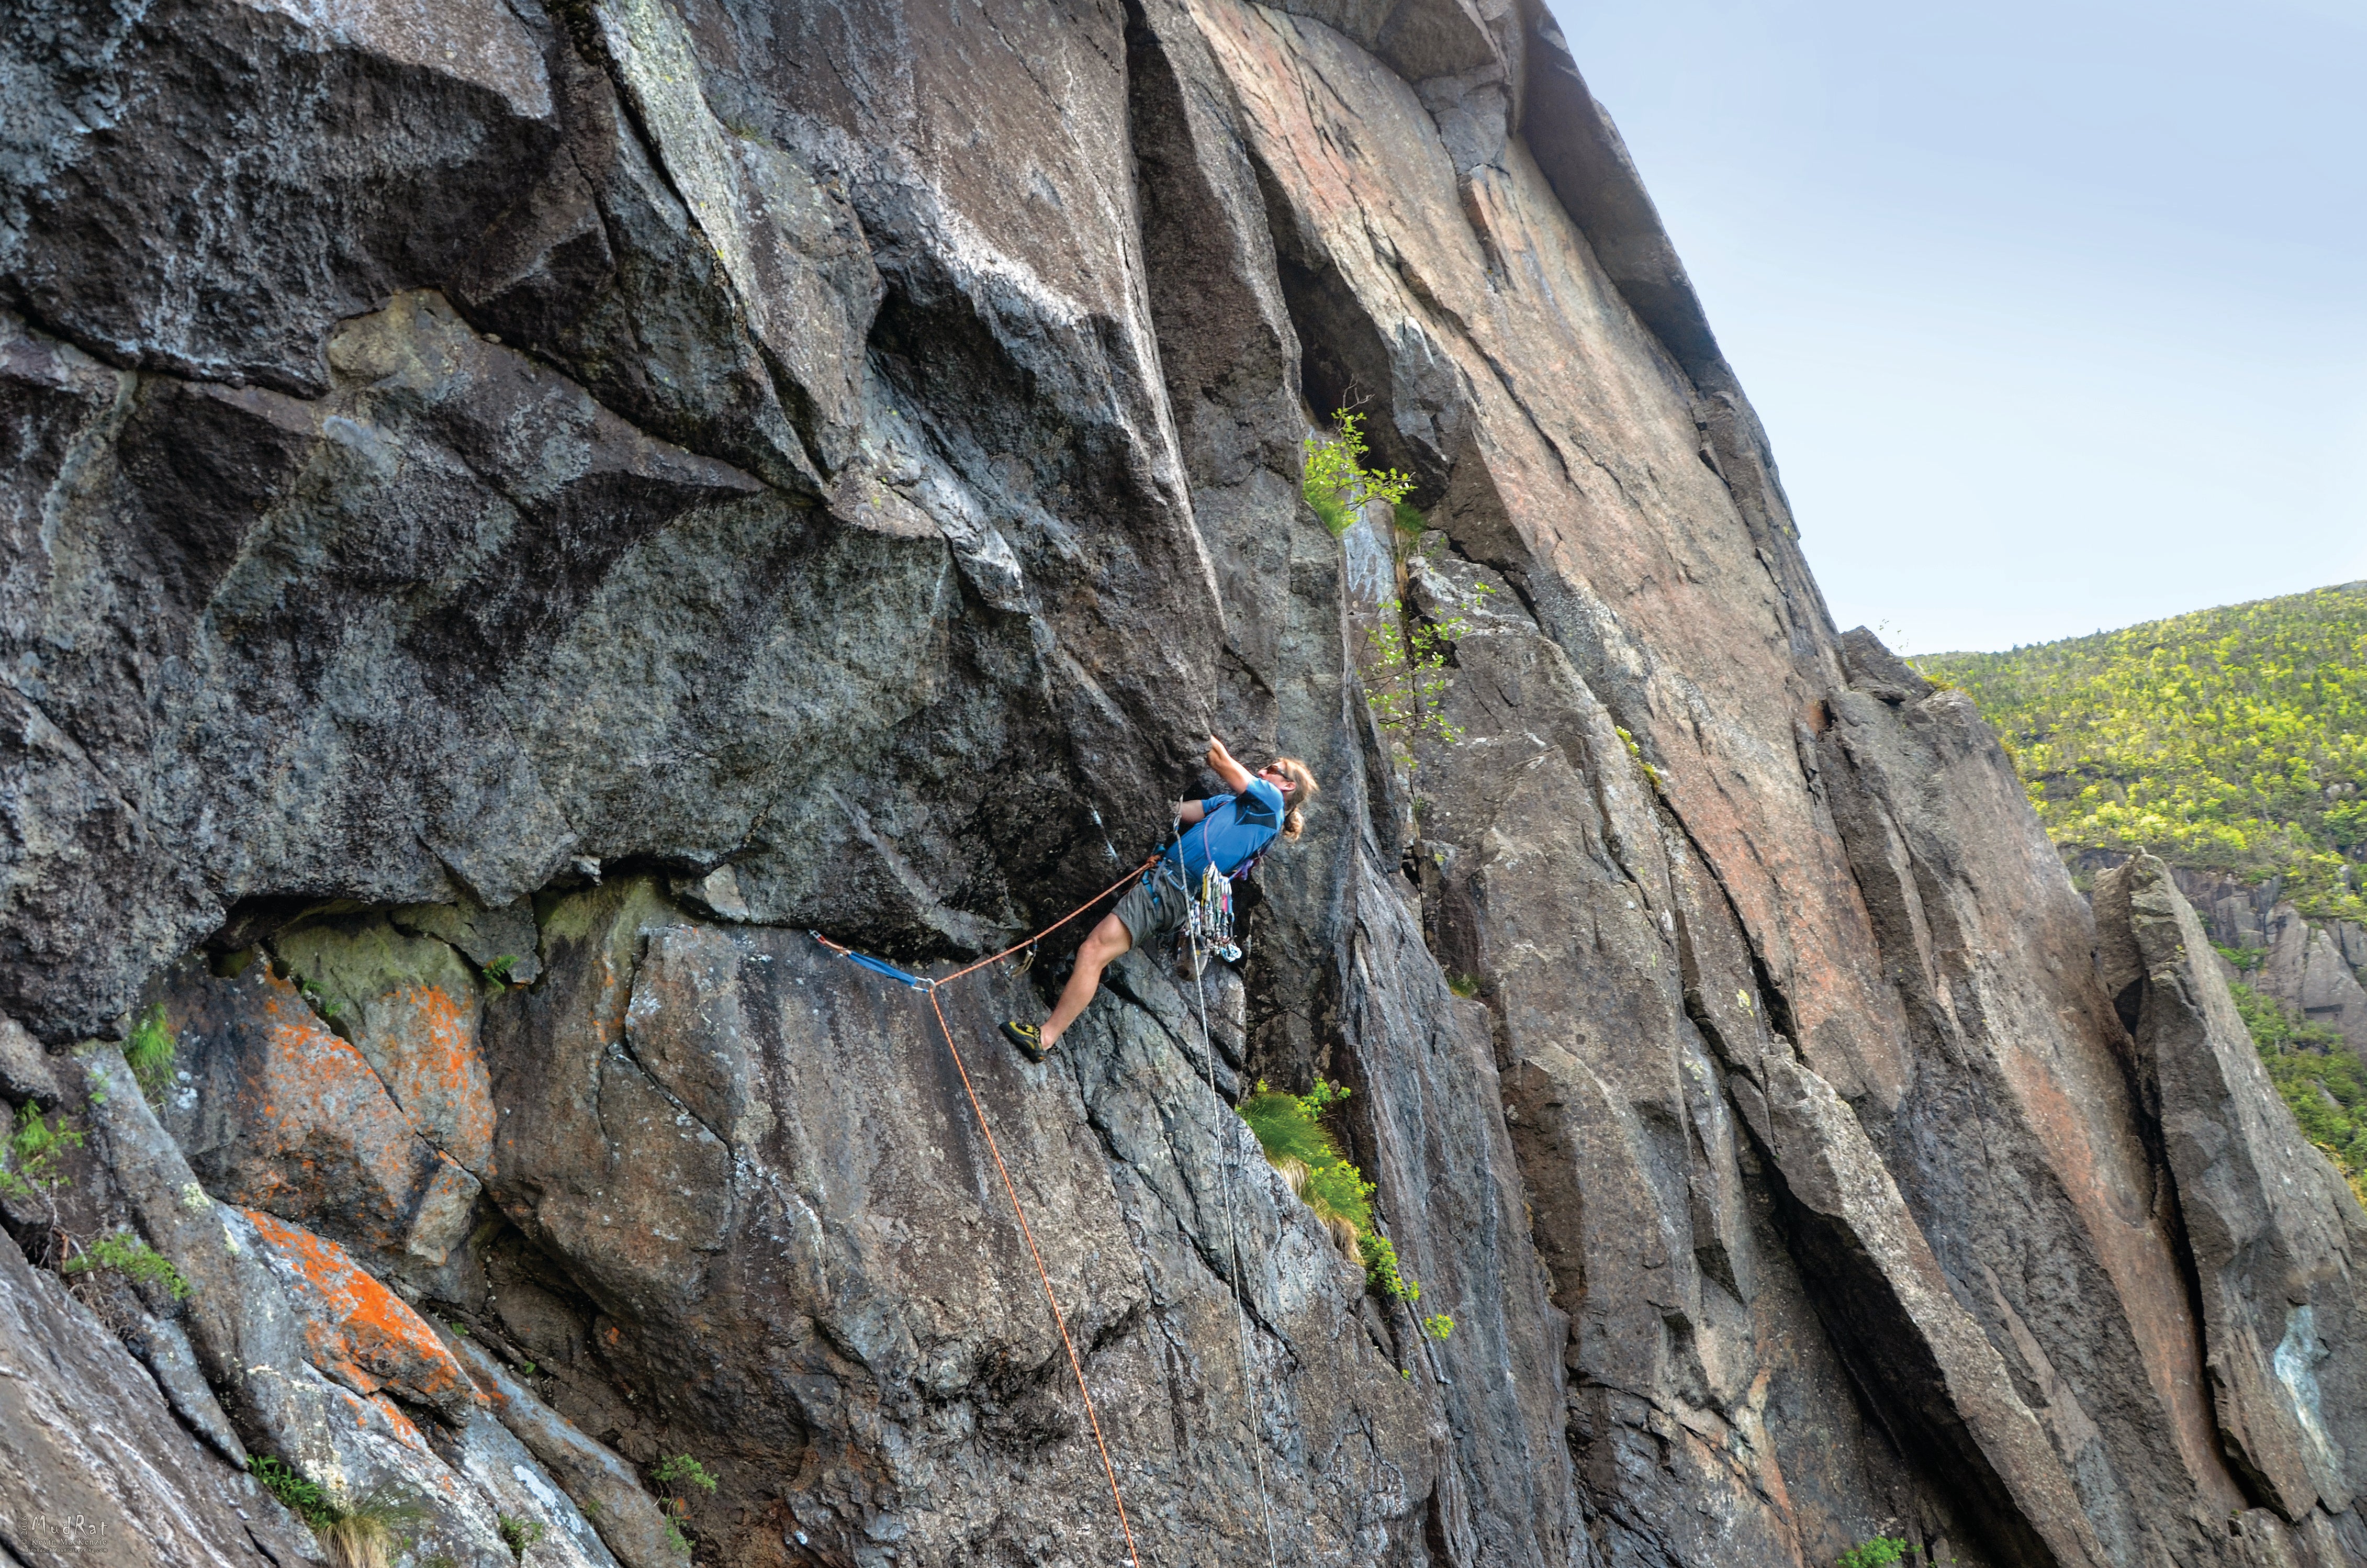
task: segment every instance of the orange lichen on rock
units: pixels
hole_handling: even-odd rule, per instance
[[[363,1047],[411,1125],[463,1167],[481,1174],[490,1166],[494,1127],[490,1075],[476,1045],[478,1009],[475,998],[457,999],[440,986],[422,984],[402,987],[371,1005]]]
[[[369,1402],[392,1428],[398,1437],[411,1447],[424,1452],[432,1451],[413,1422],[391,1399],[381,1393],[371,1396]]]
[[[308,1357],[323,1371],[368,1395],[385,1388],[451,1412],[461,1412],[478,1398],[473,1384],[428,1324],[416,1312],[357,1265],[338,1244],[257,1210],[247,1213],[287,1279],[303,1316]]]
[[[223,1174],[224,1187],[243,1202],[307,1218],[332,1214],[393,1246],[402,1244],[419,1195],[435,1175],[435,1154],[416,1135],[373,1068],[354,1045],[325,1028],[286,982],[272,978],[264,1008],[272,1021],[243,1067],[235,1169]]]

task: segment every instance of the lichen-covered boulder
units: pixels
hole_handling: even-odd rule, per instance
[[[467,1422],[480,1400],[472,1382],[423,1317],[329,1241],[260,1211],[246,1214],[300,1315],[307,1355],[312,1364],[366,1397],[388,1387],[413,1401],[431,1405],[458,1423]]]
[[[184,966],[163,1006],[177,1043],[178,1082],[167,1095],[164,1117],[208,1190],[233,1202],[328,1231],[381,1254],[440,1265],[468,1232],[479,1180],[424,1135],[359,1047],[334,1030],[298,987],[257,960],[229,980],[211,976],[202,964]],[[475,1060],[447,1006],[414,1006],[399,997],[374,1016],[409,1025],[418,1061],[449,1064],[406,1081],[430,1115],[440,1106],[472,1106],[465,1064]],[[490,1107],[480,1096],[472,1101],[480,1128]],[[383,1053],[395,1030],[374,1029]],[[448,1082],[453,1092],[439,1099],[428,1093]],[[425,1025],[439,1020],[447,1026],[442,1038]]]
[[[319,991],[333,1028],[352,1042],[370,1065],[411,1128],[461,1167],[482,1177],[491,1161],[494,1120],[487,1070],[477,1046],[480,1008],[479,977],[444,940],[405,935],[388,921],[321,919],[275,935],[271,949],[282,965]]]

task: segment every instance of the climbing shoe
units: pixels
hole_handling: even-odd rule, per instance
[[[1032,1062],[1041,1063],[1048,1057],[1048,1050],[1041,1041],[1039,1028],[1036,1026],[1005,1020],[1001,1026],[1001,1033]]]

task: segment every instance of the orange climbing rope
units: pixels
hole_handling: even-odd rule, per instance
[[[1030,937],[997,953],[989,956],[934,983],[939,985],[949,983],[1025,948],[1029,947],[1085,912],[1106,896],[1157,863],[1160,858],[1155,852],[1118,880],[1055,922]]]
[[[1070,1364],[1112,1494],[1127,1550],[1126,1568],[1141,1568],[1118,1481],[1076,1350],[1066,1328],[1065,1319],[1011,1176],[936,994],[938,989],[1035,943],[1083,913],[1158,861],[1155,854],[1070,913],[1022,941],[940,979],[924,979],[868,958],[813,932],[816,942],[870,969],[898,978],[926,994],[1013,1209]]]
[[[933,986],[929,992],[932,1006],[1013,1206],[1070,1364],[1112,1492],[1126,1544],[1127,1568],[1138,1568],[1138,1555],[1134,1543],[1118,1482],[1078,1357],[1065,1325],[1065,1321],[1007,1168],[1002,1157]]]

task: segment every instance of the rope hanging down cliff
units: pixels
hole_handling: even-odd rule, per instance
[[[1054,1322],[1077,1380],[1077,1393],[1084,1402],[1084,1415],[1093,1429],[1093,1447],[1101,1450],[1101,1468],[1110,1480],[1110,1497],[1117,1506],[1117,1526],[1127,1538],[1127,1568],[1136,1568],[1134,1531],[1127,1521],[1127,1501],[1117,1486],[1117,1468],[1110,1460],[1110,1450],[1101,1436],[1101,1418],[1093,1408],[1093,1395],[1084,1384],[1084,1366],[1077,1358],[1077,1346],[1068,1338],[1068,1321],[1060,1312],[1060,1299],[1056,1296],[1025,1211],[991,1127],[987,1129],[987,1112],[980,1100],[952,1029],[945,1020],[945,1007],[937,1004],[937,990],[1025,949],[1035,949],[1034,946],[1156,864],[1161,856],[1154,852],[1147,860],[1034,935],[934,982],[842,945],[814,930],[810,936],[839,957],[928,994],[928,1002],[994,1164],[1025,1240]],[[1203,980],[1212,956],[1239,957],[1233,939],[1233,903],[1230,881],[1211,866],[1203,875],[1203,894],[1186,903],[1186,923],[1184,933],[1200,1026],[1200,1058],[1207,1068],[1207,1094],[1214,1104],[1225,1104],[1217,1092],[1217,1051],[1207,1027],[1207,987]],[[1233,1165],[1219,1158],[1216,1183],[1224,1197],[1224,1236],[1233,1276],[1233,1323],[1240,1347],[1240,1395],[1247,1405],[1254,1375],[1250,1365],[1250,1312],[1240,1279],[1240,1235],[1233,1223]],[[1274,1568],[1274,1498],[1266,1488],[1263,1440],[1253,1419],[1250,1423],[1250,1458],[1257,1468],[1257,1509],[1266,1540],[1266,1568]],[[1249,874],[1247,866],[1235,875]]]
[[[1232,790],[1229,794],[1177,803],[1172,844],[1070,912],[1026,938],[942,978],[924,978],[811,933],[817,943],[861,966],[926,994],[1036,1267],[1089,1419],[1127,1547],[1127,1568],[1140,1568],[1123,1496],[1078,1355],[1013,1180],[936,994],[942,988],[1036,943],[1139,876],[1140,883],[1086,937],[1058,1006],[1041,1028],[1009,1019],[1002,1033],[1032,1060],[1041,1062],[1097,991],[1101,971],[1117,955],[1169,937],[1188,940],[1196,984],[1212,952],[1239,955],[1232,942],[1230,888],[1276,837],[1295,841],[1303,828],[1303,809],[1319,790],[1308,768],[1296,758],[1281,757],[1252,774],[1211,734],[1206,761]],[[1249,1396],[1251,1372],[1240,1258],[1226,1172],[1221,1171],[1245,1401]],[[1258,1428],[1252,1421],[1249,1436],[1256,1466],[1269,1566],[1274,1561],[1272,1519]],[[1206,1023],[1206,998],[1199,992],[1199,1015],[1211,1096],[1215,1097],[1214,1057]],[[1199,827],[1197,854],[1192,853],[1183,824]],[[1201,887],[1197,898],[1190,892],[1195,872]],[[1161,882],[1172,883],[1172,896],[1161,896]]]
[[[816,931],[810,933],[820,945],[860,965],[928,994],[932,1008],[1010,1201],[1071,1368],[1110,1487],[1127,1549],[1126,1568],[1139,1568],[1139,1556],[1134,1542],[1119,1484],[1077,1353],[1026,1216],[936,994],[940,988],[1037,942],[1088,910],[1157,862],[1155,855],[1057,921],[1022,941],[941,979],[924,979],[832,941]]]
[[[1204,1061],[1211,1100],[1220,1106],[1204,976],[1207,960],[1216,952],[1237,958],[1240,949],[1234,945],[1229,881],[1211,867],[1204,875],[1204,894],[1189,910],[1186,935],[1195,983]],[[1249,1410],[1252,1380],[1241,1256],[1232,1204],[1232,1165],[1228,1161],[1219,1167],[1218,1183],[1223,1200],[1240,1358],[1244,1412]],[[1269,1568],[1275,1568],[1271,1499],[1263,1463],[1263,1437],[1252,1419],[1247,1436],[1259,1487],[1262,1523]],[[1238,1149],[1238,1126],[1225,1130],[1235,1136],[1219,1142]]]
[[[941,979],[924,978],[810,932],[818,944],[864,968],[925,993],[1010,1200],[1072,1369],[1112,1493],[1127,1549],[1127,1568],[1138,1568],[1138,1562],[1120,1488],[1079,1358],[1026,1217],[936,994],[939,989],[1039,941],[1160,862],[1158,853],[1059,919],[1014,945]],[[1211,865],[1204,869],[1201,896],[1186,900],[1183,937],[1195,981],[1199,1029],[1211,1101],[1219,1104],[1204,977],[1206,963],[1218,953],[1235,957],[1229,879]],[[1240,1245],[1231,1204],[1231,1164],[1220,1164],[1217,1179],[1223,1197],[1244,1402],[1248,1401],[1252,1381]],[[1252,1420],[1247,1434],[1256,1471],[1268,1568],[1275,1562],[1270,1494],[1263,1465],[1262,1438]]]

